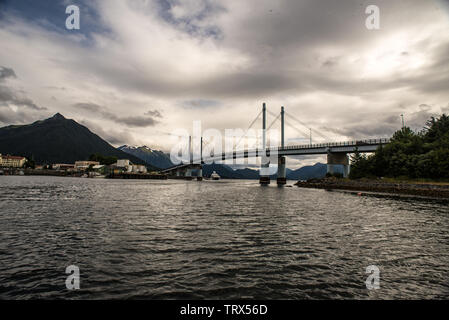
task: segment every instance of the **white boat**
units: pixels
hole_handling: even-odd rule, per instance
[[[214,180],[219,180],[220,178],[220,177],[214,170],[213,173],[211,175],[211,179]]]

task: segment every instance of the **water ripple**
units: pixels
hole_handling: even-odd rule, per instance
[[[447,276],[449,270],[448,201],[381,196],[360,197],[347,193],[295,188],[259,187],[256,181],[187,182],[183,181],[126,181],[49,177],[0,177],[0,298],[19,299],[177,299],[415,299],[424,298],[447,299],[449,295]],[[69,291],[65,288],[65,268],[70,265],[79,265],[81,273],[81,290]],[[381,289],[368,291],[365,286],[367,265],[377,265],[381,272]]]

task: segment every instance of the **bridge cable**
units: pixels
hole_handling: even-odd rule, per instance
[[[293,125],[288,120],[284,119],[285,123],[286,123],[291,127],[297,131],[301,134],[302,134],[305,139],[308,139],[309,135],[300,129]]]
[[[275,123],[280,117],[280,114],[277,115],[277,116],[267,128],[266,130],[269,130]]]
[[[304,138],[308,137],[310,136],[306,133],[297,128],[297,126],[295,126],[285,118],[284,117],[284,122],[294,129],[300,133],[304,136]],[[276,115],[276,114],[268,110],[267,111],[270,115],[279,117],[280,115],[281,114]],[[286,112],[285,113],[286,115]]]
[[[272,126],[276,123],[276,121],[280,118],[281,114],[278,114],[276,117],[266,129],[266,131],[270,130]],[[270,140],[270,144],[271,146],[271,142]]]
[[[244,134],[245,135],[242,135],[237,143],[237,144],[234,145],[234,147],[233,151],[235,152],[235,148],[238,146],[242,139],[246,136],[248,132],[258,119],[262,113],[264,111],[260,111],[258,115],[256,117],[251,123],[250,126],[249,126]]]
[[[317,130],[312,130],[312,128],[308,127],[307,124],[306,124],[295,117],[290,113],[288,113],[289,118],[290,118],[301,124],[303,126],[311,130],[316,133],[323,138],[328,141],[331,141],[331,139],[330,139],[326,136]],[[286,113],[287,115],[287,112]]]
[[[300,133],[304,138],[304,139],[308,139],[309,138],[309,134],[303,131],[296,126],[292,124],[292,123],[288,121],[286,117],[284,118],[284,122],[290,126],[292,128]],[[270,115],[280,117],[280,114],[277,115],[272,112],[268,110],[267,110]],[[285,114],[287,114],[286,111]],[[302,125],[304,125],[303,123]]]

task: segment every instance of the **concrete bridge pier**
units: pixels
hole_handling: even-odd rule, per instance
[[[270,176],[264,175],[260,175],[259,183],[262,185],[269,185],[270,183]],[[263,167],[260,169],[262,170],[265,168]]]
[[[260,175],[259,181],[260,185],[264,186],[265,185],[269,185],[270,183],[270,165],[269,158],[267,157],[262,157],[262,162],[259,175]]]
[[[278,156],[278,161],[277,183],[278,186],[282,186],[286,184],[286,157],[282,156]],[[284,149],[285,145],[284,144],[284,133],[285,113],[283,105],[281,108],[281,149]]]
[[[187,179],[192,178],[192,167],[191,169],[190,167],[186,169],[185,176]]]
[[[335,172],[335,166],[338,165],[342,165],[343,167],[343,177],[347,178],[349,175],[350,170],[349,159],[348,155],[345,153],[328,153],[327,158],[327,173],[334,174]]]
[[[282,186],[286,184],[286,158],[284,157],[279,157],[278,160],[278,165],[277,180],[277,184],[278,186]]]
[[[203,175],[202,166],[200,166],[198,170],[197,181],[202,181],[203,179]]]

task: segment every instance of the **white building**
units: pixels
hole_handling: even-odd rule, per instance
[[[119,161],[118,159],[116,165],[117,167],[126,168],[130,166],[130,160],[128,159],[120,159]]]
[[[95,161],[76,161],[74,166],[76,170],[85,170],[89,168],[91,166],[95,166],[100,164],[99,162]]]
[[[145,166],[143,165],[132,165],[132,172],[135,173],[147,173],[147,170]]]
[[[121,160],[117,160],[117,162],[115,165],[115,167],[119,168],[124,171],[130,173],[147,173],[147,170],[145,165],[136,165],[131,163],[130,160],[126,159],[119,159]]]

